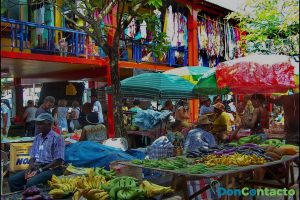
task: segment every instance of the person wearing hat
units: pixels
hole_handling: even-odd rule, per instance
[[[92,112],[97,112],[98,114],[98,121],[99,119],[98,123],[104,123],[104,121],[102,109],[101,103],[98,100],[97,95],[93,94],[92,96],[91,94],[91,102],[93,106],[92,108]]]
[[[51,180],[52,175],[60,176],[63,172],[61,167],[64,161],[64,155],[65,145],[64,140],[62,136],[58,135],[52,130],[52,126],[54,122],[54,118],[48,113],[41,113],[35,120],[37,129],[39,134],[35,138],[32,144],[32,146],[29,152],[30,159],[29,162],[29,166],[27,170],[19,172],[9,178],[8,182],[10,187],[11,192],[19,191],[32,186],[47,182],[49,180]]]
[[[189,131],[187,135],[186,139],[184,143],[184,148],[183,153],[185,154],[189,151],[197,149],[201,147],[211,148],[216,146],[217,145],[215,139],[215,138],[210,132],[212,126],[212,122],[209,119],[209,115],[200,115],[198,119],[198,123],[196,128]]]
[[[98,115],[99,116],[97,112],[92,112],[86,115],[86,119],[87,125],[86,125],[83,127],[80,139],[80,141],[92,141],[101,142],[107,139],[107,134],[105,125],[99,123]]]
[[[214,134],[217,140],[217,141],[222,142],[226,141],[228,138],[228,134],[231,130],[231,124],[229,115],[225,112],[225,106],[220,102],[217,103],[213,105],[214,109],[215,117],[213,121],[213,127],[212,131]]]

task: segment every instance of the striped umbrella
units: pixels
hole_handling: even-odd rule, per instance
[[[172,74],[177,75],[194,84],[195,85],[198,81],[201,76],[211,68],[199,66],[189,66],[191,67],[184,66],[186,67],[173,68],[175,69],[168,70],[163,73],[166,74]]]
[[[121,91],[124,96],[129,97],[136,97],[153,99],[157,100],[158,99],[191,99],[196,97],[192,92],[194,85],[181,77],[176,75],[171,74],[155,73],[146,73],[128,78],[121,81]],[[106,90],[107,93],[112,93],[111,87],[107,87]]]

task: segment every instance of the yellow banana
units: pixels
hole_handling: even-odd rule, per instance
[[[108,193],[103,191],[95,194],[94,194],[93,198],[98,200],[101,199],[106,195],[108,195]]]
[[[79,200],[81,196],[80,192],[78,191],[76,191],[73,196],[72,199],[73,200]]]
[[[106,195],[102,196],[100,200],[106,200],[110,197],[109,196],[108,194],[104,194]]]
[[[89,190],[89,192],[87,194],[87,199],[92,199],[95,194],[98,193],[103,192],[103,190],[97,189],[93,189]]]

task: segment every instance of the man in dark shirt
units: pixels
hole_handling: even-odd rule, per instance
[[[43,103],[37,110],[35,116],[36,117],[43,113],[50,113],[50,108],[52,108],[53,107],[55,102],[55,98],[52,96],[47,96],[46,98],[45,96]],[[36,126],[35,128],[35,132],[34,136],[35,135],[39,134]]]
[[[299,145],[299,93],[294,93],[296,94],[288,95],[283,95],[276,98],[268,98],[269,102],[274,103],[277,105],[279,105],[283,106],[284,114],[284,129],[286,132],[286,143],[289,144]]]

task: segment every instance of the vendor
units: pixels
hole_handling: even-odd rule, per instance
[[[214,137],[210,132],[212,127],[212,123],[209,119],[208,115],[203,115],[199,117],[198,122],[197,128],[189,131],[188,134],[184,143],[184,154],[188,152],[189,151],[197,149],[201,147],[204,147],[209,148],[214,147],[217,145]]]
[[[51,127],[53,126],[54,118],[48,113],[42,113],[35,119],[36,123],[36,127],[39,134],[35,138],[29,153],[30,158],[29,162],[29,166],[27,170],[19,172],[9,178],[8,182],[10,187],[11,192],[19,191],[24,189],[24,187],[30,187],[41,183],[45,183],[51,179],[52,175],[60,176],[63,172],[61,167],[63,163],[64,159],[64,153],[65,145],[63,137],[55,134]]]
[[[270,123],[262,116],[265,116],[266,110],[264,109],[266,109],[263,105],[263,104],[265,100],[264,96],[260,94],[255,94],[251,96],[251,101],[254,108],[252,118],[249,122],[248,119],[243,119],[241,124],[235,131],[232,136],[234,138],[238,132],[240,128],[250,128],[251,130],[251,134],[255,134],[261,136],[262,141],[263,141],[267,139],[267,135],[264,132],[264,128],[266,123]]]
[[[88,114],[87,113],[86,119],[87,125],[83,127],[80,139],[80,141],[87,141],[85,140],[92,141],[101,142],[107,139],[107,133],[105,125],[99,123],[98,114],[97,112],[93,112]]]
[[[184,127],[189,128],[187,127],[191,127],[191,123],[188,122],[190,121],[188,121],[190,117],[189,118],[188,110],[188,106],[187,102],[183,100],[179,100],[177,104],[177,106],[175,114],[175,120],[181,121],[182,122]]]
[[[183,143],[184,137],[182,133],[183,125],[181,121],[177,120],[173,123],[172,123],[170,127],[171,129],[167,131],[167,136],[170,141],[171,141],[175,148],[176,147],[182,147],[183,145]]]
[[[231,124],[229,115],[225,112],[225,106],[221,103],[219,102],[214,105],[214,110],[215,116],[213,122],[213,127],[212,132],[215,136],[218,142],[224,142],[228,140],[228,135],[231,130]]]

